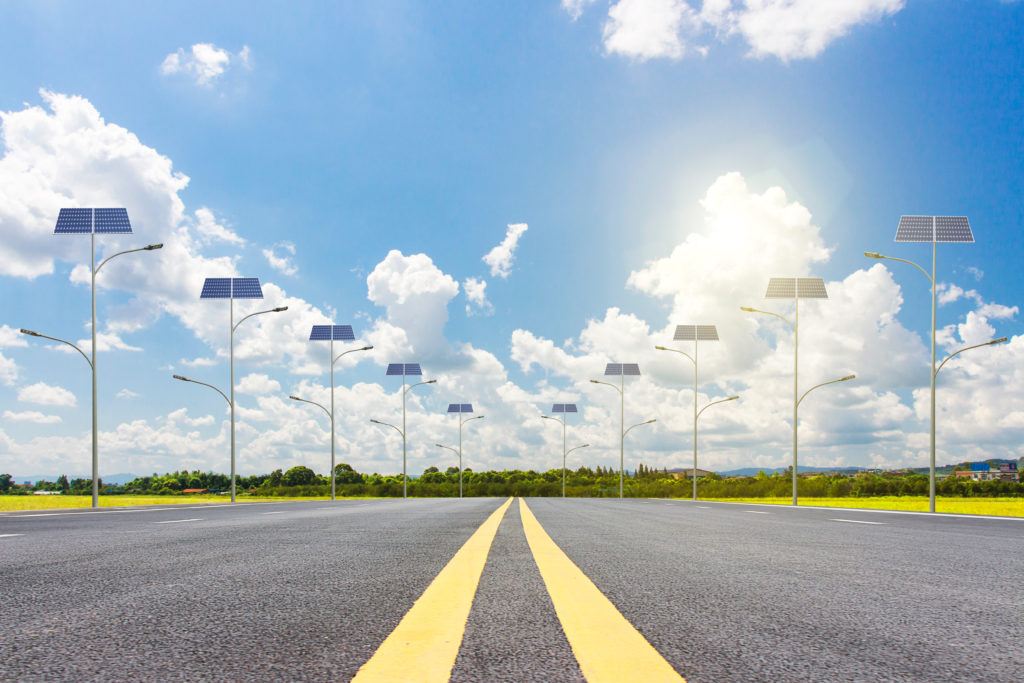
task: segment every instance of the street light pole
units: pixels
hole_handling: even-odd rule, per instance
[[[611,387],[620,393],[620,478],[619,495],[620,499],[624,497],[624,440],[626,431],[624,428],[624,376],[620,375],[620,383],[623,386],[617,386],[607,382],[591,379],[590,383],[599,384]]]
[[[459,430],[459,445],[458,449],[459,465],[459,497],[463,498],[463,477],[462,454],[462,446],[463,442],[462,435],[462,428],[465,423],[477,419],[482,419],[486,416],[481,415],[466,419],[463,418],[464,413],[460,411],[459,416],[460,421]]]
[[[335,469],[336,465],[335,448],[336,443],[335,428],[335,380],[334,371],[335,365],[339,359],[350,353],[368,351],[373,349],[372,344],[362,347],[348,350],[341,353],[335,357],[333,351],[333,334],[330,343],[330,353],[332,358],[329,370],[330,378],[331,399],[330,403],[331,429],[331,501],[336,500],[335,489],[336,491],[336,478]]]
[[[566,464],[567,455],[566,446],[566,420],[563,413],[563,418],[558,418],[545,415],[541,415],[541,418],[555,421],[561,423],[563,434],[563,460],[562,493],[562,497],[565,498]]]
[[[287,311],[289,307],[286,306],[255,312],[245,316],[234,324],[234,311],[233,307],[234,297],[230,297],[229,302],[229,322],[230,326],[229,343],[229,361],[230,369],[229,373],[230,385],[230,441],[231,445],[230,464],[230,503],[236,503],[236,436],[235,403],[234,338],[236,329],[247,319],[260,315]]]
[[[307,403],[318,407],[326,413],[329,419],[331,427],[332,440],[333,442],[334,426],[335,420],[333,410],[329,410],[320,403],[293,395],[289,395],[289,399],[299,402]],[[331,501],[336,500],[335,495],[334,449],[332,442],[331,457]]]
[[[692,484],[692,500],[697,501],[697,450],[696,445],[698,436],[697,427],[699,417],[704,411],[713,406],[722,403],[738,400],[739,396],[735,395],[729,397],[711,402],[703,407],[695,414],[694,423],[694,442],[695,444],[693,457]]]
[[[563,477],[562,488],[563,500],[565,497],[565,489],[566,467],[567,456],[568,454],[580,449],[585,448],[590,446],[590,444],[581,444],[563,452]]]

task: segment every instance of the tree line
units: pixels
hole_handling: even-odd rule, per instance
[[[928,494],[928,476],[917,473],[862,473],[851,476],[835,474],[801,475],[798,481],[799,495],[805,497],[923,496]],[[467,468],[462,472],[465,496],[561,496],[563,470],[491,470],[477,472]],[[177,495],[188,489],[220,493],[230,489],[230,477],[222,473],[184,470],[136,478],[123,484],[102,484],[101,493],[105,495],[128,494]],[[273,496],[321,496],[329,494],[330,478],[304,466],[296,466],[286,470],[277,469],[268,474],[237,477],[236,489],[244,495]],[[740,498],[785,497],[791,495],[791,479],[788,471],[769,475],[762,472],[754,476],[728,478],[713,473],[698,479],[698,496],[706,498]],[[650,468],[642,463],[635,472],[626,473],[623,494],[629,497],[690,497],[692,485],[685,473],[679,479],[664,469]],[[402,496],[402,475],[363,474],[343,463],[335,467],[338,496]],[[576,497],[618,497],[619,475],[617,470],[597,466],[567,471],[566,495]],[[1009,481],[972,481],[951,476],[937,482],[938,495],[975,497],[1024,496],[1024,483]],[[408,482],[408,495],[422,497],[449,497],[458,495],[459,472],[454,466],[444,471],[432,466]],[[61,476],[54,481],[39,481],[29,487],[16,487],[10,474],[0,474],[0,493],[30,493],[34,491],[58,491],[69,494],[85,495],[91,493],[91,480]]]

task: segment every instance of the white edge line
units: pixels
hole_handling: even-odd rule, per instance
[[[11,534],[0,534],[0,538],[23,536],[23,534],[18,533],[15,533]]]
[[[743,511],[751,514],[770,514],[769,512],[765,511],[747,510]]]
[[[827,521],[839,522],[852,523],[872,525],[883,525],[887,523],[880,522],[861,520],[848,519],[836,518],[831,518]]]
[[[719,505],[737,505],[758,506],[778,509],[840,511],[850,511],[872,513],[914,515],[930,517],[941,517],[968,520],[978,519],[989,520],[1024,522],[1024,517],[984,515],[977,515],[962,513],[934,513],[919,511],[890,510],[870,508],[856,508],[800,505],[795,507],[791,505],[783,504],[757,503],[726,501],[703,501]],[[693,503],[691,499],[668,499],[683,503]]]
[[[202,518],[192,518],[188,519],[166,520],[154,522],[154,524],[165,524],[176,523],[189,522],[202,521]]]

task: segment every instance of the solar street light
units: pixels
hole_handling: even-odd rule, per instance
[[[680,341],[693,341],[693,356],[684,351],[656,345],[656,350],[675,352],[689,359],[693,365],[694,370],[693,389],[694,394],[693,409],[693,449],[694,473],[696,469],[697,453],[698,380],[698,355],[699,341],[719,341],[716,325],[677,325],[673,340]],[[693,497],[696,501],[696,485],[694,485]]]
[[[403,383],[402,394],[402,428],[398,430],[402,437],[403,443],[403,498],[407,498],[407,434],[406,419],[407,415],[406,398],[408,392],[418,386],[437,383],[435,379],[407,385],[407,376],[422,376],[422,371],[419,363],[391,363],[387,365],[386,376],[402,376]],[[380,424],[388,424],[375,421],[370,421]]]
[[[222,397],[223,397],[230,407],[231,401],[225,393],[214,385],[210,384],[183,376],[175,374],[171,376],[173,379],[185,382],[193,383],[211,388],[215,391]]]
[[[608,363],[605,372],[605,376],[620,376],[620,382],[618,386],[607,382],[591,379],[591,383],[606,385],[616,389],[620,394],[620,484],[619,489],[620,499],[624,497],[624,441],[626,430],[624,424],[624,376],[640,376],[639,364],[633,363]]]
[[[552,413],[562,417],[554,417],[542,415],[542,419],[552,420],[561,423],[563,434],[563,460],[562,497],[565,498],[566,470],[566,461],[568,452],[566,449],[566,416],[571,413],[578,413],[576,403],[557,403],[552,405]]]
[[[53,234],[89,234],[91,253],[90,269],[91,277],[91,340],[90,357],[86,357],[91,369],[92,389],[92,508],[98,508],[99,479],[98,462],[98,402],[96,298],[96,277],[103,266],[114,258],[131,253],[161,249],[163,244],[159,243],[117,252],[96,264],[96,234],[131,234],[132,230],[126,208],[61,208],[59,213]],[[68,341],[22,330],[25,334],[53,340],[70,346],[85,356],[81,349]]]
[[[289,307],[283,306],[248,314],[235,323],[234,318],[234,299],[263,299],[261,286],[258,278],[209,278],[205,279],[199,299],[229,299],[229,362],[231,442],[230,464],[231,474],[230,494],[232,503],[236,502],[236,447],[235,422],[234,342],[235,330],[247,319],[260,315],[287,311]]]
[[[696,413],[694,419],[694,446],[692,476],[692,500],[697,501],[697,471],[698,467],[697,454],[697,447],[696,447],[698,436],[697,428],[700,415],[706,410],[711,407],[719,404],[738,400],[740,397],[736,395],[713,401],[707,404]]]
[[[930,453],[929,476],[929,512],[935,512],[936,491],[936,376],[938,371],[936,365],[936,334],[937,292],[936,269],[938,243],[974,243],[974,237],[968,218],[964,216],[915,216],[905,215],[900,218],[895,239],[896,243],[930,243],[932,247],[931,273],[915,262],[905,259],[884,255],[878,252],[864,252],[865,257],[880,260],[891,260],[908,264],[918,269],[931,283],[931,362],[930,385]]]
[[[335,380],[334,371],[335,365],[340,358],[350,353],[367,351],[373,349],[373,346],[365,346],[348,350],[334,356],[334,341],[355,341],[352,325],[331,325],[312,325],[309,340],[314,341],[328,340],[330,344],[329,351],[329,365],[331,406],[329,413],[331,428],[331,463],[330,467],[331,491],[331,501],[336,500],[335,447],[336,443],[335,428]]]
[[[458,449],[459,469],[459,497],[463,498],[462,449],[462,431],[463,425],[467,422],[478,419],[482,419],[486,416],[481,415],[466,419],[464,415],[473,413],[472,404],[464,403],[454,403],[449,404],[447,412],[450,414],[458,414],[459,418],[459,445]]]
[[[797,505],[797,470],[798,448],[798,429],[797,408],[799,400],[798,370],[799,346],[799,299],[828,299],[823,279],[814,277],[790,278],[771,278],[764,298],[773,299],[792,299],[794,303],[794,318],[792,322],[779,314],[750,307],[739,307],[744,312],[769,315],[781,320],[793,329],[794,337],[794,374],[793,407],[793,438],[792,505]]]

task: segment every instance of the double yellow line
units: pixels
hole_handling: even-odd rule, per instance
[[[519,499],[519,511],[526,538],[565,634],[583,674],[589,683],[641,681],[652,683],[684,680],[555,543],[545,531],[524,501]],[[442,683],[449,680],[460,648],[473,600],[492,544],[502,519],[513,502],[511,497],[487,518],[436,577],[353,680],[360,683],[391,683],[395,682]]]

